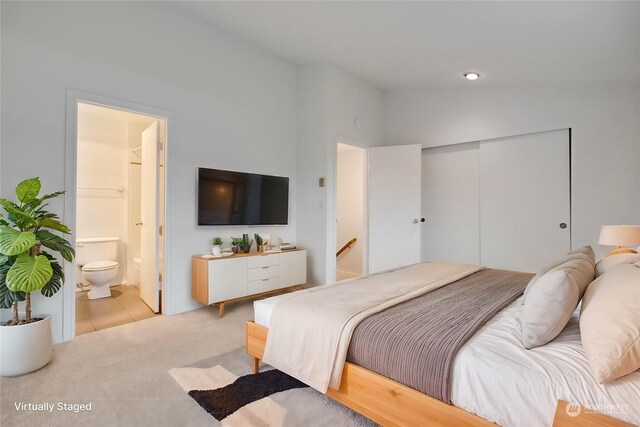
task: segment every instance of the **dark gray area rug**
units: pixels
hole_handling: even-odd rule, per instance
[[[187,366],[171,369],[169,373],[183,390],[192,397],[201,410],[208,412],[211,416],[214,424],[218,421],[223,426],[251,427],[256,426],[310,427],[315,426],[357,426],[372,427],[377,425],[368,419],[336,402],[292,377],[263,364],[258,374],[251,374],[251,360],[242,347],[231,352],[206,359]]]

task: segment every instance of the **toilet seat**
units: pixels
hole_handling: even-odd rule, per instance
[[[85,264],[82,268],[82,272],[101,271],[110,270],[118,267],[118,262],[112,261],[96,261]]]

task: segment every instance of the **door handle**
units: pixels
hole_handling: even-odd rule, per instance
[[[559,224],[559,226],[561,229],[565,229],[567,228],[567,224],[563,222]]]
[[[413,221],[414,224],[423,223],[425,222],[425,218],[423,217],[419,219],[415,218]]]
[[[139,221],[141,222],[136,222],[135,225],[138,226],[142,226],[143,224],[143,222]]]

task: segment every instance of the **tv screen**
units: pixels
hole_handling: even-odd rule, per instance
[[[284,225],[288,223],[289,178],[212,169],[198,168],[198,225]]]

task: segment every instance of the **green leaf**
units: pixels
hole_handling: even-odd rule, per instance
[[[36,237],[34,233],[30,232],[21,232],[7,226],[0,226],[0,253],[7,255],[17,255],[27,251],[29,249],[36,244]]]
[[[0,204],[5,210],[9,214],[8,218],[16,224],[20,223],[23,225],[35,224],[35,220],[26,212],[21,209],[18,205],[5,199],[0,199]]]
[[[9,258],[9,257],[3,254],[0,254],[0,266],[2,266],[8,262]]]
[[[47,230],[41,230],[36,233],[36,237],[40,242],[43,246],[60,253],[63,258],[68,262],[72,262],[75,255],[75,252],[68,241],[63,238],[52,233]]]
[[[6,309],[11,308],[13,301],[24,301],[25,297],[24,292],[14,292],[8,289],[6,285],[6,275],[9,270],[11,266],[10,262],[0,266],[0,308]]]
[[[58,191],[56,192],[47,194],[39,198],[36,198],[26,203],[25,204],[25,208],[30,209],[28,210],[45,207],[40,205],[47,200],[57,197],[57,196],[65,194],[65,191]]]
[[[19,254],[15,261],[7,273],[6,278],[6,284],[9,289],[14,292],[22,291],[25,292],[33,292],[43,288],[51,278],[53,274],[52,267],[48,258],[44,255],[40,255],[36,257],[32,257],[26,254]]]
[[[53,229],[61,232],[66,234],[70,233],[70,229],[65,225],[58,221],[52,218],[47,217],[37,220],[37,225],[41,227]]]
[[[29,179],[20,182],[16,188],[16,194],[18,199],[21,203],[25,203],[29,202],[37,197],[39,193],[41,188],[40,178],[37,177]]]
[[[56,197],[65,194],[65,191],[55,191],[57,192],[50,193],[45,195],[38,199],[40,202],[41,203],[45,201]]]
[[[59,291],[63,284],[64,280],[64,272],[62,267],[58,263],[53,256],[43,251],[43,255],[47,257],[51,264],[53,274],[51,278],[40,291],[46,297],[50,297]]]

